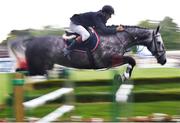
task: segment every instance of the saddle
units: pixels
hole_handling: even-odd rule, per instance
[[[95,51],[99,44],[100,40],[96,32],[93,28],[89,27],[91,28],[88,28],[88,32],[90,33],[90,37],[85,41],[78,43],[76,43],[74,50],[82,51],[83,52],[87,52],[87,49],[91,51],[91,52]],[[65,32],[66,33],[62,35],[64,36],[62,36],[67,46],[69,46],[73,40],[77,38],[79,35],[80,34],[75,33],[70,30],[66,30]]]

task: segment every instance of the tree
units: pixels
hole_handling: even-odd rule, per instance
[[[169,17],[165,17],[163,20],[163,21],[160,22],[161,28],[161,34],[164,40],[165,45],[167,49],[180,49],[180,35],[179,37],[180,33],[178,27],[178,25],[177,24],[173,22],[173,19]]]
[[[137,25],[144,27],[151,28],[155,29],[159,24],[161,27],[160,31],[163,38],[166,49],[171,50],[175,50],[180,49],[180,31],[177,24],[173,22],[173,19],[169,17],[165,17],[162,21],[152,21],[148,20],[142,21]]]

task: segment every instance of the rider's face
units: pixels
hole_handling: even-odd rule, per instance
[[[107,20],[111,18],[111,14],[106,14],[106,20]]]

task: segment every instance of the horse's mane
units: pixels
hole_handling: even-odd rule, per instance
[[[132,25],[134,26],[131,25],[121,25],[125,28],[132,28],[145,29],[150,29],[148,28],[137,26]],[[116,26],[118,26],[117,24]]]

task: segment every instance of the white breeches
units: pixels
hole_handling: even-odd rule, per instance
[[[80,35],[82,36],[82,41],[83,41],[87,40],[90,36],[89,32],[82,26],[81,25],[77,25],[72,22],[70,22],[70,29],[74,32],[75,32]]]

